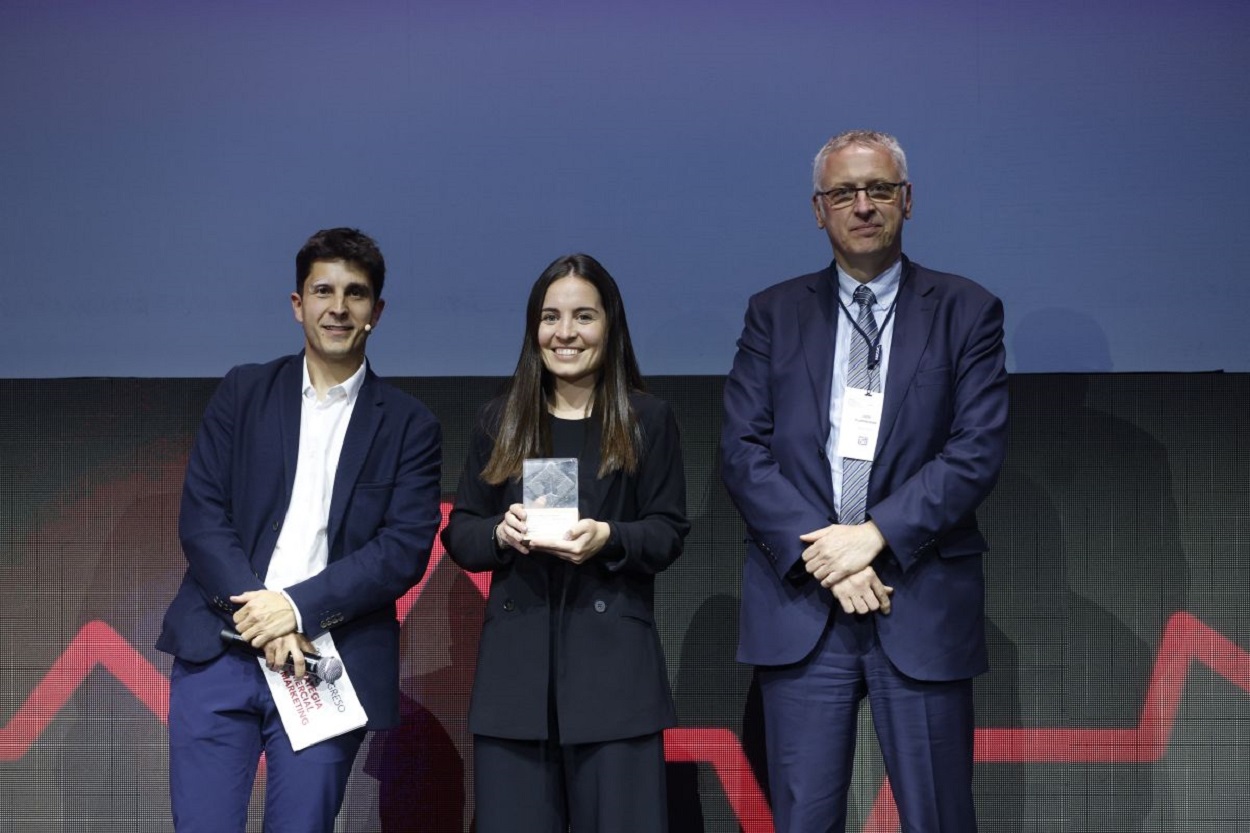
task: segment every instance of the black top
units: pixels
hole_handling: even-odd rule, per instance
[[[547,562],[549,598],[559,601],[549,616],[549,642],[548,701],[549,739],[554,743],[559,743],[560,739],[557,690],[559,677],[559,659],[558,640],[566,590],[574,568],[571,563],[556,557],[550,557]],[[553,458],[579,458],[587,441],[587,429],[590,422],[589,418],[569,419],[549,415],[549,426]]]
[[[553,457],[580,457],[586,441],[586,429],[590,422],[590,418],[568,419],[549,415]]]

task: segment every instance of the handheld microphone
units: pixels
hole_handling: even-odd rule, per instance
[[[342,676],[344,669],[342,662],[336,657],[325,657],[313,652],[304,652],[306,672],[311,675],[328,683],[334,683]],[[228,629],[223,629],[220,633],[221,639],[228,644],[241,646],[259,655],[264,653],[254,648],[238,633]],[[295,666],[289,654],[283,668],[293,672]]]

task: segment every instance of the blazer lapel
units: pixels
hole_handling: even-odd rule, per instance
[[[879,459],[906,396],[911,387],[920,359],[928,342],[937,303],[933,295],[934,285],[920,277],[914,265],[904,257],[903,277],[898,292],[881,426],[875,455]]]
[[[837,322],[837,279],[832,266],[813,276],[813,280],[808,287],[812,294],[811,303],[802,304],[797,312],[799,336],[803,343],[803,350],[812,386],[814,400],[819,407],[818,422],[822,444],[830,429],[829,416],[833,371],[835,338]]]
[[[304,356],[302,352],[297,356],[292,358],[281,371],[277,381],[280,441],[283,452],[285,493],[282,507],[289,507],[298,463],[303,391],[303,378]]]
[[[327,541],[334,542],[343,519],[349,496],[355,487],[370,447],[383,419],[384,407],[376,374],[367,369],[344,439],[335,476],[327,529]]]

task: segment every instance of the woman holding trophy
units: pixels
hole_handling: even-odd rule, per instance
[[[515,371],[504,393],[479,413],[451,517],[441,539],[450,555],[464,570],[492,572],[469,716],[474,742],[476,833],[631,833],[668,830],[662,729],[676,724],[666,667],[654,616],[654,578],[680,555],[688,528],[679,430],[668,404],[644,392],[617,283],[595,258],[577,253],[554,260],[533,285],[526,308],[525,333]]]

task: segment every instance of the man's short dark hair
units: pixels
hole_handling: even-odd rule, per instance
[[[318,231],[308,239],[298,253],[296,259],[296,289],[302,295],[304,284],[315,262],[322,261],[342,261],[351,267],[364,273],[369,280],[372,287],[375,300],[381,298],[385,277],[385,264],[383,256],[375,241],[367,235],[357,229],[342,227]]]

